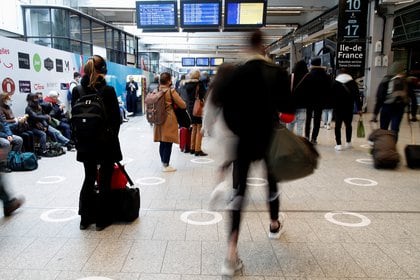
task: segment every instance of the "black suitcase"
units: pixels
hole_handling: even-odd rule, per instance
[[[408,116],[409,121],[408,119],[410,129],[411,137],[412,144],[406,146],[404,150],[407,164],[408,167],[413,169],[418,168],[420,168],[420,145],[416,145],[412,126],[410,121],[409,114]]]
[[[140,192],[139,188],[132,187],[134,184],[130,177],[120,163],[117,163],[127,178],[128,182],[131,187],[127,187],[122,189],[112,189],[111,192],[113,220],[116,222],[131,222],[139,217],[140,205]]]

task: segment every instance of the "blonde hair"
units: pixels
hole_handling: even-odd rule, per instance
[[[198,69],[194,69],[192,70],[191,70],[189,74],[191,80],[192,79],[199,79],[200,77],[200,70]]]

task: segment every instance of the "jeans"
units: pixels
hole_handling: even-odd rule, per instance
[[[398,140],[398,137],[399,129],[402,119],[404,112],[404,110],[405,106],[398,104],[384,104],[381,109],[380,120],[380,128],[383,129],[388,130],[390,125],[392,131],[394,131],[396,135],[396,140]]]
[[[319,133],[322,110],[323,109],[311,107],[308,107],[306,110],[305,134],[305,138],[316,141],[317,138]],[[312,134],[310,137],[311,123],[312,119],[312,114],[313,116],[314,114],[313,119],[314,117]]]
[[[69,139],[63,136],[63,134],[57,129],[51,126],[48,126],[48,131],[47,129],[48,135],[54,140],[52,141],[58,142],[61,144],[67,144],[69,141]]]
[[[160,142],[159,151],[160,157],[162,162],[164,166],[168,166],[169,164],[172,148],[172,144],[174,143],[168,142]]]
[[[42,153],[46,152],[46,141],[47,135],[46,137],[46,132],[43,131],[38,129],[32,129],[33,135],[37,137],[39,140],[40,148],[40,152]]]
[[[11,200],[10,196],[6,190],[5,188],[4,177],[4,176],[1,172],[0,175],[0,200],[4,201],[3,202],[3,203],[4,208]]]
[[[293,132],[295,125],[296,127],[296,135],[303,136],[304,136],[303,130],[305,122],[306,116],[306,109],[302,108],[300,109],[296,109],[295,116],[295,120],[285,126],[289,129],[289,130]]]
[[[1,148],[6,150],[7,151],[14,150],[12,151],[20,152],[22,148],[23,143],[23,139],[19,136],[15,135],[12,135],[13,140],[10,143],[8,139],[4,138],[0,138],[0,146]]]
[[[135,115],[137,112],[137,97],[135,92],[133,93],[128,93],[126,97],[127,106],[127,110],[128,112],[132,112]]]
[[[324,109],[322,113],[322,121],[324,125],[331,125],[331,123],[333,115],[333,109]]]

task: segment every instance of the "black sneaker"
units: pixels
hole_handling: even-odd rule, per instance
[[[11,200],[4,208],[4,216],[9,216],[16,210],[22,206],[25,200],[23,197],[21,198],[16,198]]]

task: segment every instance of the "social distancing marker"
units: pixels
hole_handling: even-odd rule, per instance
[[[38,184],[54,184],[59,183],[65,181],[65,177],[61,176],[46,176],[36,182]]]
[[[370,179],[360,178],[347,178],[343,180],[349,184],[359,186],[375,186],[379,184],[375,181]],[[365,183],[362,183],[363,182]]]
[[[267,180],[263,178],[253,177],[248,177],[247,180],[247,184],[250,186],[264,186],[268,184],[268,182]]]
[[[49,222],[65,222],[78,218],[78,213],[76,209],[74,208],[56,208],[58,209],[53,209],[43,212],[40,217],[42,221]],[[59,218],[51,217],[52,214],[56,214],[60,213],[60,216],[65,216],[61,218]],[[63,214],[66,213],[66,215]]]
[[[159,177],[146,177],[138,179],[135,181],[137,184],[144,185],[157,185],[165,183],[167,181],[163,178]]]
[[[76,279],[77,280],[113,280],[113,279],[105,277],[93,276],[92,277],[88,277]]]
[[[190,162],[201,164],[206,164],[214,162],[214,160],[209,158],[195,158],[190,160],[192,161]]]
[[[341,211],[336,211],[338,212],[330,212],[325,214],[324,216],[326,220],[332,223],[343,226],[350,227],[363,227],[367,226],[371,223],[370,219],[363,215],[357,213]],[[356,217],[360,219],[361,221],[357,223],[352,223],[342,222],[337,220],[333,217],[337,215],[348,215]]]
[[[199,209],[201,210],[190,211],[184,212],[180,217],[181,221],[182,221],[188,224],[195,225],[204,226],[211,225],[219,223],[222,219],[222,217],[220,213]],[[200,215],[204,214],[213,216],[213,219],[212,219],[208,221],[198,221],[190,219],[189,216],[196,214],[200,214]]]
[[[363,144],[359,146],[362,148],[368,149],[373,147],[372,146],[368,144]]]
[[[356,159],[356,163],[357,162],[364,164],[371,164],[373,163],[373,159],[369,158],[362,158],[360,159]]]

